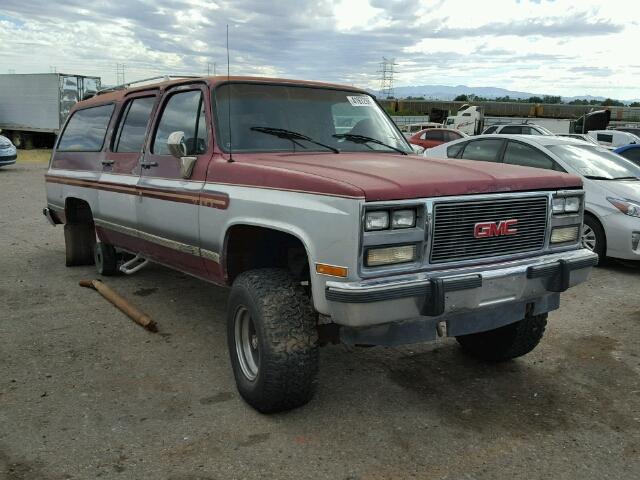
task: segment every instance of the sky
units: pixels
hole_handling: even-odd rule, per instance
[[[0,0],[0,73],[44,73],[52,71],[102,76],[103,84],[116,84],[116,64],[124,64],[126,81],[167,74],[205,74],[209,71],[226,75],[225,25],[229,24],[230,74],[268,76],[337,82],[373,89],[380,87],[380,63],[383,57],[395,59],[395,86],[440,84],[499,87],[522,91],[566,96],[595,95],[623,99],[640,98],[638,79],[640,72],[640,2],[633,0],[612,1],[572,0],[286,0],[276,1],[254,0],[93,0]]]

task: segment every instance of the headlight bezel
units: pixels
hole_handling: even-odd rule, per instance
[[[613,205],[618,211],[626,215],[631,217],[640,218],[640,202],[637,202],[625,199],[614,197],[607,197],[607,201]]]
[[[417,227],[418,211],[417,206],[402,206],[395,208],[377,208],[365,211],[363,228],[366,233],[373,232],[391,231],[398,230],[405,230]],[[377,214],[385,214],[386,220],[385,225],[380,227],[374,228],[369,227],[369,217]],[[406,212],[412,212],[411,222],[405,225],[397,225],[396,218],[403,214],[407,215]]]

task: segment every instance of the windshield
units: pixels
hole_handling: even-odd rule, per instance
[[[624,158],[602,147],[585,144],[586,145],[549,145],[547,148],[557,155],[582,176],[608,180],[633,177],[640,178],[640,168]]]
[[[220,147],[227,152],[232,148],[233,152],[308,151],[331,152],[336,149],[340,152],[387,152],[412,153],[410,146],[384,112],[370,96],[353,92],[313,87],[241,83],[223,84],[213,91],[213,101]]]

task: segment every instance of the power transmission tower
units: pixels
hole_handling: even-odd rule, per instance
[[[121,85],[125,84],[125,65],[123,64],[116,64],[116,83],[117,85]]]
[[[207,63],[207,76],[210,76],[211,74],[211,67],[213,67],[213,76],[216,76],[216,63],[214,62],[212,63]]]
[[[380,94],[382,98],[390,98],[394,96],[394,66],[396,66],[395,59],[388,59],[383,56],[383,60],[380,64],[380,69],[378,72],[380,75]]]
[[[57,67],[55,66],[51,66],[50,64],[49,69],[50,73],[57,73]]]

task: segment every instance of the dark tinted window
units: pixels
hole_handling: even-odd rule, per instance
[[[495,132],[498,127],[496,126],[492,126],[488,128],[487,128],[484,133],[486,134],[490,134]]]
[[[442,130],[430,130],[426,132],[426,137],[424,137],[428,140],[433,140],[445,142],[444,133]]]
[[[113,149],[116,152],[138,152],[142,150],[151,112],[155,102],[155,97],[145,97],[131,100],[127,104],[121,119]]]
[[[466,144],[465,142],[461,142],[459,143],[451,146],[447,148],[447,156],[450,158],[456,158]]]
[[[626,158],[632,161],[638,165],[640,165],[640,148],[630,148],[619,154]]]
[[[498,156],[503,144],[503,139],[486,139],[482,140],[477,140],[469,142],[466,146],[461,158],[468,159],[495,162],[498,160]]]
[[[543,133],[537,129],[532,127],[522,127],[522,132],[523,134],[534,135],[543,135]]]
[[[504,126],[500,132],[502,134],[521,134],[523,133],[522,129],[523,130],[521,126]]]
[[[611,134],[604,134],[598,133],[597,136],[597,140],[600,142],[612,143],[613,141],[613,135]]]
[[[152,150],[153,154],[170,155],[167,143],[169,135],[176,131],[184,131],[184,137],[187,148],[187,155],[194,155],[204,153],[207,148],[207,134],[204,101],[200,90],[175,93],[169,98],[157,127]]]
[[[456,132],[449,131],[445,131],[447,132],[444,132],[444,139],[446,142],[456,140],[462,138],[462,135]]]
[[[532,167],[546,169],[554,169],[555,162],[552,159],[533,147],[521,143],[509,141],[504,153],[503,162],[508,164]]]
[[[57,151],[72,151],[95,152],[100,151],[103,145],[108,125],[114,108],[113,104],[79,110],[74,112],[66,127],[58,144]]]

